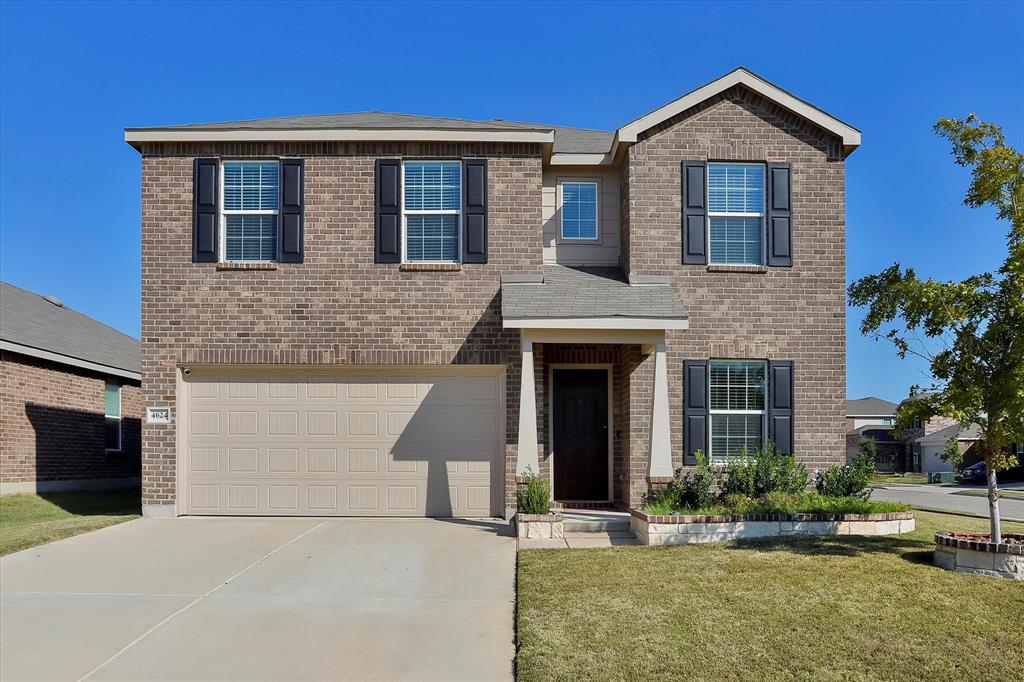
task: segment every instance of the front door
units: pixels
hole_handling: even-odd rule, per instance
[[[604,369],[554,369],[553,374],[553,410],[554,498],[561,501],[609,501],[608,416],[608,372]]]

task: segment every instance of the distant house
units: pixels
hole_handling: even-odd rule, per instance
[[[0,284],[0,476],[0,493],[39,492],[87,488],[115,487],[138,484],[140,474],[141,429],[140,348],[139,341],[67,307],[53,297],[39,295],[4,282]]]
[[[846,406],[847,436],[846,435],[847,460],[851,461],[859,452],[862,438],[869,438],[874,441],[877,449],[876,468],[883,472],[903,470],[905,447],[903,443],[893,435],[892,430],[895,424],[897,404],[874,396],[847,401]]]
[[[956,438],[958,448],[964,456],[964,464],[968,465],[977,460],[972,455],[971,450],[980,437],[980,427],[976,424],[961,425],[954,423],[953,425],[928,433],[915,439],[912,444],[913,460],[915,466],[914,471],[919,471],[924,473],[953,472],[955,468],[952,461],[942,460],[942,455],[950,439]]]

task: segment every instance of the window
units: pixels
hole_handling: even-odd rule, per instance
[[[763,164],[709,163],[708,168],[708,200],[710,263],[719,264],[761,264],[763,260],[763,223],[765,208],[765,168]]]
[[[459,263],[461,251],[460,237],[461,231],[462,193],[461,182],[461,163],[457,161],[408,161],[403,164],[403,192],[404,262],[420,262]]]
[[[766,417],[766,363],[762,361],[732,360],[712,360],[709,365],[709,411],[711,439],[709,456],[712,460],[721,461],[737,457],[743,450],[752,455],[763,443]]]
[[[279,194],[279,166],[277,161],[225,161],[222,165],[223,210],[222,225],[222,261],[276,261],[278,257],[278,236],[277,221]]]
[[[598,186],[597,182],[564,182],[560,184],[561,200],[561,239],[566,240],[598,240],[598,210],[597,206]]]
[[[121,386],[115,383],[107,382],[105,386],[105,449],[109,451],[121,451]]]

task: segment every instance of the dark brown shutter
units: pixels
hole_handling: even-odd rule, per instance
[[[791,201],[791,168],[789,163],[769,163],[767,168],[768,174],[767,228],[768,246],[768,265],[774,267],[793,267],[792,246]]]
[[[691,465],[696,463],[695,453],[699,451],[708,454],[708,360],[685,360],[684,368],[684,464]]]
[[[769,428],[768,438],[776,445],[777,449],[785,454],[793,454],[794,430],[794,362],[790,360],[769,361],[769,410],[768,414]]]
[[[707,264],[707,208],[705,184],[706,180],[706,163],[702,161],[683,161],[681,166],[682,176],[682,260],[683,264]]]
[[[487,263],[488,253],[487,196],[488,192],[486,159],[475,159],[463,161],[463,207],[464,225],[462,262],[467,263]]]
[[[217,262],[217,232],[219,191],[218,187],[219,173],[219,162],[217,158],[196,158],[194,162],[193,199],[193,249],[192,258],[193,262]]]
[[[397,263],[401,261],[400,225],[401,217],[401,159],[380,159],[376,161],[375,186],[375,263]]]
[[[303,211],[304,181],[304,159],[284,159],[279,163],[281,172],[279,213],[280,221],[280,261],[287,263],[303,263],[304,220]]]

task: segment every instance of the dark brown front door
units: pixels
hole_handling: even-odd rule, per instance
[[[554,369],[553,374],[553,412],[554,492],[555,499],[564,501],[575,500],[602,501],[609,499],[608,481],[608,372],[603,369]]]

